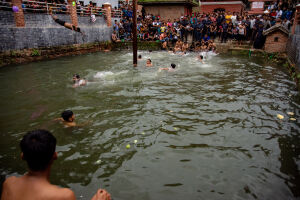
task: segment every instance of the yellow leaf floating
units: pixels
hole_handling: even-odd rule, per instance
[[[135,145],[138,141],[136,140],[134,140]]]
[[[296,121],[296,119],[294,118],[290,118],[291,121]]]
[[[292,112],[287,112],[288,115],[292,115],[293,117],[294,113]]]
[[[284,116],[280,114],[277,114],[277,118],[282,119],[284,119]]]
[[[131,147],[130,144],[127,144],[126,147],[128,149]]]
[[[174,130],[177,131],[179,129],[175,127],[174,126]]]
[[[140,133],[143,135],[145,135],[145,132]]]

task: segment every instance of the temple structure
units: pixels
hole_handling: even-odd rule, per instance
[[[168,19],[172,20],[180,18],[182,16],[187,15],[191,15],[193,11],[192,10],[193,7],[199,6],[199,5],[198,1],[194,0],[138,0],[138,4],[143,6],[147,14],[152,14],[156,16],[160,16],[162,18],[160,19],[168,20]]]

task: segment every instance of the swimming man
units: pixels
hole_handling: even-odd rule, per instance
[[[171,72],[175,71],[176,64],[172,63],[171,66],[172,67],[166,68],[159,68],[159,71],[163,70],[167,70]]]
[[[79,75],[78,74],[74,74],[73,77],[73,83],[74,83],[73,87],[76,87],[86,85],[87,81],[85,79],[81,79]]]

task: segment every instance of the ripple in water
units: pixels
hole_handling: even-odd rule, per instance
[[[79,199],[89,199],[98,187],[106,188],[115,199],[270,199],[297,199],[300,195],[299,160],[300,156],[299,131],[299,105],[300,99],[294,84],[285,70],[275,64],[256,58],[207,54],[202,65],[196,58],[197,54],[176,55],[165,52],[155,52],[139,51],[142,56],[137,68],[132,67],[132,53],[124,52],[100,53],[29,64],[23,66],[0,68],[3,86],[0,90],[2,95],[0,120],[1,146],[0,166],[2,176],[24,173],[25,164],[20,166],[18,143],[24,133],[34,128],[46,128],[53,132],[58,141],[59,158],[53,167],[52,182],[58,185],[72,187]],[[89,126],[67,129],[52,122],[64,109],[71,109],[75,112],[78,123],[90,122]],[[78,73],[89,81],[87,86],[73,89],[71,85],[71,78],[73,73]],[[169,67],[172,62],[177,65],[175,72],[159,71],[159,67]],[[146,58],[151,58],[154,66],[150,68],[145,67]],[[281,114],[285,119],[278,119],[276,114]],[[291,117],[288,111],[295,114]]]

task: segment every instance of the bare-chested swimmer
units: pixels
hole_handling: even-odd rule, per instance
[[[21,151],[21,159],[27,162],[28,168],[28,172],[24,175],[20,177],[11,176],[4,181],[2,188],[2,193],[1,200],[32,200],[37,199],[58,200],[75,200],[76,198],[74,193],[71,189],[67,188],[62,188],[57,186],[50,183],[50,179],[51,167],[53,163],[58,157],[56,150],[56,139],[49,131],[40,129],[28,132],[23,138],[20,143]],[[95,195],[93,196],[91,200],[111,200],[111,196],[107,191],[103,189],[99,189]]]
[[[85,79],[81,79],[79,75],[78,74],[74,74],[73,77],[73,84],[74,82],[73,87],[75,88],[76,87],[83,86],[87,84],[87,81]]]
[[[198,57],[197,57],[199,61],[203,64],[204,64],[203,57],[203,55],[198,55]]]
[[[173,62],[171,65],[171,67],[167,68],[159,68],[159,71],[164,70],[166,70],[171,72],[175,71],[176,66]]]
[[[147,59],[146,63],[146,67],[152,67],[153,65],[151,59]]]
[[[77,26],[74,25],[70,23],[68,23],[62,20],[58,19],[58,17],[53,15],[51,11],[50,14],[55,22],[61,25],[62,26],[63,26],[69,29],[80,33],[84,36],[84,32]]]
[[[75,114],[70,110],[66,110],[61,113],[61,118],[58,118],[54,120],[57,121],[61,121],[63,123],[65,127],[82,127],[86,125],[92,121],[88,121],[86,122],[81,124],[77,124],[75,121]]]

